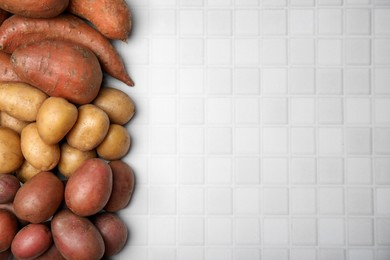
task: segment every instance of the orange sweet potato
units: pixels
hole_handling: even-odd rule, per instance
[[[102,80],[102,73],[99,62],[93,52],[86,48],[69,42],[59,41],[43,41],[21,46],[14,51],[11,57],[11,63],[16,73],[23,81],[40,89],[50,96],[61,97],[77,104],[84,104],[89,103],[98,95]]]
[[[127,72],[124,64],[118,52],[107,38],[83,20],[71,14],[62,14],[54,18],[49,18],[45,19],[41,18],[36,19],[23,17],[18,15],[13,15],[5,21],[0,28],[0,49],[8,53],[12,53],[16,48],[24,44],[46,40],[60,40],[72,42],[88,48],[94,52],[101,64],[102,68],[106,73],[132,87],[134,84]]]
[[[24,1],[16,0],[2,0],[0,3],[0,8],[1,8],[11,13],[16,14],[22,15],[27,17],[40,18],[45,18],[54,17],[58,15],[64,11],[67,7],[69,3],[69,0],[22,0]]]
[[[70,0],[69,2],[68,11],[91,22],[96,28],[99,31],[109,39],[116,39],[126,41],[128,37],[131,30],[131,13],[129,8],[124,0],[95,0],[91,1],[79,0]]]
[[[12,66],[10,62],[10,55],[4,52],[0,51],[0,82],[21,82],[21,80],[14,71]]]

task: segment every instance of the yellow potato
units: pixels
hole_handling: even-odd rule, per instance
[[[38,132],[37,126],[35,122],[31,123],[22,130],[21,137],[21,149],[25,159],[35,168],[41,171],[48,171],[54,168],[58,164],[60,157],[60,149],[58,144],[53,144],[51,145],[44,142],[41,138]]]
[[[15,131],[19,134],[20,134],[23,128],[29,124],[29,123],[18,119],[14,117],[3,111],[1,111],[0,125],[3,126],[7,127]]]
[[[70,177],[77,168],[82,165],[85,160],[96,157],[96,152],[95,150],[87,151],[82,151],[75,148],[64,142],[61,146],[61,155],[60,160],[58,164],[58,169],[61,174],[66,177]]]
[[[71,130],[67,133],[66,139],[69,145],[82,151],[89,151],[94,149],[102,142],[106,135],[109,127],[110,123],[109,119],[107,115],[103,110],[96,106],[92,104],[87,104],[79,107],[78,112],[78,117],[76,122]]]
[[[59,142],[68,133],[75,123],[77,119],[78,113],[77,107],[73,104],[69,102],[64,98],[58,97],[50,97],[44,101],[39,110],[37,116],[36,121],[38,132],[41,138],[48,144],[55,144]]]
[[[19,180],[20,181],[24,183],[40,172],[41,171],[35,168],[26,160],[25,160],[21,166],[16,172],[16,176]]]
[[[1,164],[0,170],[0,174],[9,174],[13,172],[19,168],[22,164],[24,160],[22,152],[20,147],[21,141],[19,134],[12,130],[6,127],[0,127],[0,166]]]
[[[100,157],[107,160],[116,160],[120,159],[128,153],[131,143],[131,139],[129,134],[126,128],[120,125],[116,124],[111,124],[107,134],[105,138],[101,144],[96,149],[99,156]]]
[[[10,115],[20,120],[30,122],[35,121],[38,111],[44,100],[48,97],[45,93],[38,89],[27,84],[23,83],[12,82],[6,83],[2,82],[0,85],[0,110],[6,112]]]
[[[111,123],[123,125],[127,123],[133,116],[135,112],[134,104],[131,98],[127,94],[122,91],[118,89],[107,87],[102,87],[100,91],[93,103],[94,104],[99,107],[106,112],[110,119]]]

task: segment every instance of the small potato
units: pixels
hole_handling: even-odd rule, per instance
[[[39,110],[37,115],[36,122],[38,132],[43,141],[49,144],[56,144],[68,133],[75,123],[77,119],[78,113],[77,107],[73,104],[69,102],[64,98],[58,97],[50,97],[44,101]]]
[[[130,149],[131,141],[130,135],[125,127],[117,124],[111,124],[108,131],[107,135],[101,143],[96,149],[99,156],[100,157],[107,160],[116,160],[120,159],[126,155]]]
[[[82,151],[89,151],[94,149],[102,142],[106,135],[108,131],[109,127],[109,119],[107,115],[103,110],[92,104],[85,104],[87,105],[80,106],[78,110],[78,117],[76,122],[73,127],[67,135],[66,139],[69,145]]]
[[[65,260],[65,259],[61,254],[54,243],[53,243],[49,249],[41,255],[38,257],[34,259],[36,260]]]
[[[33,166],[26,160],[25,160],[21,166],[16,172],[16,177],[23,183],[27,182],[27,181],[40,172],[42,171],[38,169],[37,169]]]
[[[52,169],[58,164],[60,157],[60,149],[58,144],[52,144],[50,145],[43,141],[38,132],[37,125],[35,122],[31,123],[22,130],[21,137],[21,148],[24,158],[35,168],[42,171],[47,171]]]
[[[18,178],[13,175],[0,175],[0,204],[2,204],[12,202],[16,194],[20,187],[21,186],[19,181]]]
[[[104,256],[109,257],[118,254],[122,250],[126,243],[128,235],[128,231],[125,223],[120,219],[118,215],[111,213],[104,212],[97,215],[93,217],[92,221],[99,231],[104,241],[105,247],[105,251]]]
[[[102,259],[105,250],[103,238],[98,230],[88,218],[78,216],[69,210],[65,209],[56,213],[51,222],[51,228],[54,242],[57,248],[66,259],[79,260],[98,260]]]
[[[14,117],[3,111],[1,111],[0,121],[0,125],[11,129],[20,134],[23,128],[29,124],[29,123],[18,119]]]
[[[135,179],[133,171],[129,165],[124,162],[120,160],[110,161],[109,165],[112,171],[113,179],[113,186],[110,198],[106,205],[103,209],[109,212],[115,212],[120,210],[126,207],[131,199],[134,189]]]
[[[61,146],[61,155],[60,160],[58,164],[58,169],[61,174],[65,177],[69,178],[77,168],[81,166],[84,161],[91,158],[96,158],[96,152],[95,150],[87,151],[82,151],[75,148],[64,142]]]
[[[14,199],[13,206],[17,217],[32,223],[41,223],[49,219],[55,213],[62,203],[64,195],[64,186],[62,181],[57,176],[50,172],[40,172],[24,184],[18,191]]]
[[[17,232],[18,228],[18,223],[17,219],[15,215],[9,211],[4,209],[0,209],[0,231],[1,229],[0,236],[0,252],[2,252],[10,248],[13,240]]]
[[[21,229],[16,235],[13,241],[11,246],[11,250],[14,256],[21,260],[29,259],[33,259],[43,254],[47,250],[48,250],[52,243],[52,236],[50,230],[48,226],[44,224],[39,223],[37,224],[29,224]]]
[[[127,123],[133,116],[135,112],[135,108],[134,103],[130,97],[124,92],[118,89],[109,87],[102,87],[100,91],[93,103],[107,113],[111,123],[123,125]]]
[[[64,194],[66,206],[74,213],[80,216],[91,216],[101,211],[108,201],[112,190],[112,172],[107,162],[99,158],[93,158],[85,161],[69,178],[66,185]]]
[[[21,148],[21,139],[18,133],[6,127],[0,127],[0,166],[1,164],[0,170],[0,174],[8,174],[13,172],[19,168],[22,164],[24,160]]]

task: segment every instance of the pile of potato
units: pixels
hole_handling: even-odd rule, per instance
[[[131,14],[125,0],[23,0],[1,0],[0,5],[0,259],[40,260],[51,259],[92,260],[106,258],[119,253],[127,243],[128,229],[117,213],[130,203],[135,181],[133,170],[123,159],[130,151],[131,139],[126,127],[132,118],[135,110],[133,101],[126,93],[115,87],[104,86],[105,78],[110,76],[130,86],[134,85],[119,54],[112,45],[113,40],[127,41],[131,31]]]

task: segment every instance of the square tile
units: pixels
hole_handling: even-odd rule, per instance
[[[386,245],[386,246],[390,245],[390,219],[388,218],[379,218],[377,219],[376,220],[376,241],[378,245]]]
[[[281,6],[285,6],[286,4],[286,0],[262,0],[261,2],[263,6],[272,7]]]
[[[293,97],[289,99],[290,107],[290,122],[293,124],[313,124],[315,121],[316,102],[314,98],[307,98]]]
[[[233,254],[232,255],[232,250],[229,248],[220,248],[216,247],[214,248],[210,248],[206,250],[205,256],[205,260],[232,260]]]
[[[318,4],[324,6],[338,6],[342,5],[342,0],[318,0]]]
[[[373,227],[373,222],[371,219],[367,219],[361,218],[363,219],[348,219],[348,241],[349,245],[362,246],[368,246],[373,245],[374,238]]]
[[[175,10],[171,9],[152,9],[150,12],[151,25],[152,24],[154,25],[150,27],[151,29],[151,33],[155,35],[174,35],[176,32],[176,14]]]
[[[260,212],[260,189],[256,188],[243,187],[241,188],[236,188],[235,191],[235,201],[234,213],[240,215],[252,215],[259,214]]]
[[[342,215],[344,212],[344,192],[343,188],[329,187],[331,188],[319,188],[318,195],[319,213],[322,215]]]
[[[378,124],[389,124],[390,122],[390,118],[389,113],[386,112],[389,111],[390,107],[390,99],[388,98],[377,98],[375,99],[374,100],[374,122]]]
[[[319,141],[318,148],[319,154],[325,154],[329,155],[334,154],[341,154],[343,151],[344,143],[344,139],[343,132],[342,128],[327,128],[323,127],[318,129],[318,143]]]
[[[316,71],[316,78],[317,82],[316,83],[317,93],[320,94],[333,95],[342,94],[343,90],[343,74],[341,69],[333,68],[318,68]]]
[[[149,237],[150,241],[149,241],[151,245],[174,245],[176,242],[176,219],[172,217],[168,217],[154,216],[156,217],[151,217],[149,220]]]
[[[259,4],[259,0],[235,0],[235,4],[238,6],[258,6]]]
[[[176,212],[176,190],[175,188],[163,187],[151,187],[149,190],[150,213],[156,215],[168,215],[175,214]]]
[[[336,260],[345,260],[346,258],[346,254],[345,249],[339,248],[324,248],[319,250],[319,260],[325,260],[329,259]]]
[[[287,93],[287,71],[286,69],[276,68],[266,68],[262,70],[262,92],[265,94],[282,94]]]
[[[213,214],[220,215],[227,214],[231,214],[232,212],[232,189],[230,188],[221,188],[217,187],[215,188],[209,188],[207,189],[206,198],[206,205],[207,213],[212,215]]]
[[[344,117],[343,104],[343,99],[341,98],[319,98],[318,101],[318,120],[320,124],[342,124],[343,122]]]
[[[343,14],[342,10],[338,9],[319,9],[318,12],[318,33],[321,35],[326,35],[331,34],[340,35],[343,31]]]
[[[315,73],[314,69],[310,68],[291,68],[289,71],[289,89],[292,94],[313,94],[315,91]]]
[[[204,183],[205,167],[204,159],[201,157],[182,157],[184,158],[180,158],[179,163],[179,176],[178,176],[180,185],[181,184],[200,184]],[[157,174],[157,166],[156,168],[156,176]]]
[[[362,94],[369,94],[371,91],[371,72],[369,69],[361,68],[346,68],[344,71],[344,87],[345,93],[350,94],[357,94],[355,95]]]
[[[232,179],[232,162],[231,158],[223,157],[208,157],[206,161],[206,179],[207,183],[214,184],[227,184],[231,183]]]
[[[374,42],[374,54],[373,52],[374,57],[373,59],[376,65],[390,65],[390,40],[388,39],[375,39]]]
[[[371,0],[346,0],[346,4],[351,5],[366,5],[371,3]]]
[[[251,127],[236,127],[234,133],[234,146],[233,150],[235,154],[259,154],[260,150],[260,130],[259,128]]]
[[[279,158],[263,158],[262,163],[262,167],[261,171],[262,175],[262,183],[267,184],[287,184],[288,182],[288,160],[285,158],[281,158],[277,157]]]
[[[185,154],[200,154],[204,153],[204,144],[205,140],[204,133],[204,128],[200,127],[187,127],[179,129],[179,145],[180,153]]]
[[[266,38],[262,40],[261,45],[261,60],[263,65],[285,65],[287,62],[287,43],[285,39],[276,39]]]
[[[265,35],[285,35],[287,32],[287,17],[286,12],[285,10],[275,9],[264,9],[263,11],[262,9],[262,14],[261,33]]]
[[[204,18],[203,11],[201,10],[180,10],[179,15],[179,31],[181,35],[202,35],[204,32]]]
[[[260,242],[260,222],[258,218],[236,218],[234,223],[235,225],[235,243],[239,245],[258,245]]]
[[[148,232],[150,224],[144,217],[132,217],[129,222],[128,225],[129,229],[133,230],[132,231],[133,237],[133,245],[136,246],[142,246],[147,245],[148,241]],[[123,248],[126,249],[127,247]]]
[[[293,158],[292,157],[290,166],[291,180],[293,184],[302,185],[308,185],[316,183],[316,162],[315,158],[307,158],[301,157],[303,158]]]
[[[320,218],[318,221],[318,241],[319,245],[324,246],[329,246],[344,245],[345,241],[344,229],[345,227],[344,219],[340,218]]]
[[[317,250],[313,248],[292,248],[290,252],[290,259],[293,260],[316,260],[317,258]]]
[[[277,215],[284,215],[288,214],[289,210],[289,204],[288,200],[289,192],[287,188],[263,188],[262,201],[263,210],[264,214]]]
[[[194,245],[198,244],[200,245],[204,243],[204,229],[205,225],[204,223],[204,219],[199,217],[185,217],[179,219],[179,243],[183,245]]]
[[[285,98],[263,98],[261,101],[261,121],[265,124],[286,124],[288,119],[287,112],[288,111],[287,104],[287,99]]]
[[[249,9],[247,10],[235,10],[235,19],[234,30],[236,35],[258,35],[259,31],[259,11],[257,10]]]
[[[259,60],[259,43],[257,39],[236,39],[235,42],[235,64],[242,65],[254,65],[258,64]]]
[[[378,215],[385,216],[389,216],[390,214],[390,210],[388,206],[390,202],[390,188],[377,188],[376,191],[375,202],[376,208],[376,212]]]
[[[169,77],[168,84],[165,81],[155,85],[157,89],[157,86],[161,87],[161,85],[166,84],[169,86],[171,83],[171,90],[173,85],[173,90],[169,91],[172,93],[175,92],[176,76],[178,73],[178,83],[180,86],[177,91],[182,94],[188,95],[197,94],[204,94],[204,87],[205,83],[204,78],[205,72],[200,68],[180,68],[177,73],[170,73],[173,75]],[[159,80],[163,80],[160,77]],[[227,81],[229,80],[224,79]],[[227,86],[229,85],[224,85]]]
[[[310,127],[293,127],[295,128],[291,128],[290,134],[291,138],[290,143],[291,141],[291,153],[294,154],[305,154],[309,155],[310,154],[314,154],[316,151],[316,138],[315,129]]]
[[[374,172],[376,184],[390,184],[390,158],[389,158],[383,157],[385,158],[375,158],[374,163]]]
[[[150,136],[151,152],[154,154],[173,154],[177,152],[176,145],[177,141],[176,128],[172,127],[152,127],[151,130]]]
[[[345,17],[346,21],[346,33],[349,34],[362,35],[366,35],[370,34],[371,30],[371,10],[369,9],[346,9]]]
[[[176,119],[177,109],[176,100],[171,98],[152,98],[149,103],[150,113],[151,123],[154,124],[172,124],[176,123]]]
[[[207,33],[210,35],[219,35],[219,36],[223,35],[228,36],[226,35],[231,35],[232,31],[232,15],[230,11],[228,10],[217,10],[219,9],[213,10],[212,9],[207,11]]]
[[[346,152],[349,154],[367,154],[365,155],[371,154],[372,150],[371,148],[372,146],[371,138],[372,140],[371,130],[370,128],[366,128],[358,127],[356,128],[347,128],[346,131],[346,141],[345,139],[346,145]]]
[[[373,192],[371,188],[349,188],[347,191],[347,210],[350,215],[372,215],[373,213]]]
[[[214,128],[209,128],[207,129],[206,138],[207,152],[213,154],[228,154],[232,152],[232,132],[230,128],[225,128],[221,127],[221,128],[216,127]]]
[[[159,38],[153,38],[151,44],[151,55],[152,64],[157,65],[171,65],[176,64],[177,58],[176,49],[177,51],[177,45],[176,40],[169,38],[157,39]]]
[[[234,111],[235,115],[234,116],[235,120],[234,120],[237,125],[252,124],[256,124],[259,122],[260,118],[260,113],[259,106],[260,108],[260,103],[258,98],[251,98],[247,97],[249,98],[235,98]]]
[[[204,212],[204,188],[198,187],[188,186],[190,187],[183,186],[179,188],[178,193],[178,210],[180,214],[184,215],[191,214],[189,215],[198,214],[203,214]]]
[[[240,158],[235,158],[234,163],[234,170],[235,182],[238,184],[256,184],[260,182],[260,162],[259,158],[255,157],[238,157]]]
[[[374,28],[375,34],[386,34],[386,35],[390,34],[390,10],[388,9],[381,9],[379,8],[374,10]]]
[[[352,258],[358,260],[374,260],[374,251],[370,249],[352,248],[354,249],[350,249],[348,253],[351,259]]]
[[[347,180],[348,184],[371,184],[372,180],[372,162],[370,158],[347,158],[346,161],[346,170]]]
[[[346,39],[345,42],[345,47],[344,51],[345,57],[345,63],[348,65],[369,65],[371,62],[371,43],[369,39]]]
[[[202,65],[204,61],[204,46],[203,39],[180,39],[180,64],[187,65]]]
[[[314,11],[309,9],[291,9],[289,13],[290,31],[291,35],[305,35],[309,34],[309,35],[314,33]]]
[[[371,102],[369,98],[365,98],[361,97],[363,98],[347,98],[345,103],[346,115],[346,122],[349,124],[369,124],[371,121]]]
[[[232,100],[229,98],[220,98],[214,97],[216,98],[211,98],[207,99],[206,103],[206,107],[207,123],[211,125],[212,125],[219,124],[217,125],[226,124],[230,124],[232,121]]]
[[[243,259],[250,260],[255,260],[260,259],[260,250],[255,248],[237,248],[235,251],[235,260]]]
[[[227,68],[209,68],[207,71],[207,93],[212,95],[223,94],[230,94],[232,91],[233,79],[231,70]]]
[[[203,4],[204,0],[179,0],[179,4],[182,6],[192,6],[190,7],[197,6],[203,6]]]
[[[232,48],[231,40],[229,39],[223,39],[219,38],[219,39],[218,39],[211,38],[207,39],[207,53],[206,51],[207,59],[207,63],[211,65],[226,65],[231,63],[232,59],[232,54],[231,56],[232,50],[231,52]]]
[[[312,218],[295,218],[293,219],[292,220],[292,228],[291,226],[292,232],[292,241],[293,245],[306,246],[315,245],[317,242],[317,223],[316,219]]]
[[[179,121],[181,124],[190,125],[190,124],[194,125],[203,124],[205,120],[204,119],[204,106],[205,108],[204,100],[201,98],[181,98],[179,102]]]
[[[150,159],[149,176],[150,174],[150,182],[154,184],[170,184],[175,183],[176,179],[176,161],[174,157],[159,157],[155,156]]]
[[[375,153],[378,154],[390,154],[390,128],[383,127],[380,127],[373,129],[373,148]]]
[[[288,219],[277,219],[265,218],[263,221],[263,243],[266,245],[287,245],[289,241],[289,223]]]
[[[262,252],[262,260],[288,260],[289,258],[289,252],[287,249],[281,248],[283,249],[273,248],[265,248]],[[270,1],[272,0],[268,0]]]
[[[177,249],[177,259],[182,260],[203,260],[204,258],[204,250],[202,247],[190,246],[183,246]]]
[[[294,215],[312,215],[316,213],[316,208],[317,204],[316,197],[316,189],[314,188],[292,188],[291,191],[291,213]]]
[[[228,245],[232,243],[233,230],[232,229],[232,222],[231,218],[221,217],[214,217],[210,218],[206,218],[206,243],[210,245]]]
[[[313,39],[290,39],[289,42],[289,53],[290,57],[289,59],[292,65],[311,65],[315,63],[315,43]]]
[[[233,74],[234,78],[234,93],[239,94],[245,95],[249,95],[258,94],[260,91],[260,73],[258,69],[250,67],[251,68],[237,68],[235,69]]]
[[[290,4],[294,6],[313,6],[314,4],[314,0],[291,0]]]
[[[321,65],[341,65],[342,61],[342,41],[339,39],[318,39],[317,50],[318,54],[318,64]]]
[[[152,68],[150,71],[150,89],[152,94],[161,95],[169,95],[175,93],[176,89],[176,81],[177,73],[174,69],[168,68],[161,68],[157,67],[159,68]],[[189,73],[187,74],[192,74],[192,71],[185,71]],[[185,78],[181,78],[185,81],[186,81]],[[183,74],[181,74],[181,76],[186,76]]]
[[[343,184],[344,180],[344,163],[343,158],[330,158],[325,157],[321,158],[318,158],[317,163],[317,172],[320,184]]]
[[[262,128],[262,141],[263,145],[262,146],[264,155],[265,154],[286,154],[288,151],[288,129],[280,127],[281,128],[273,127]]]

